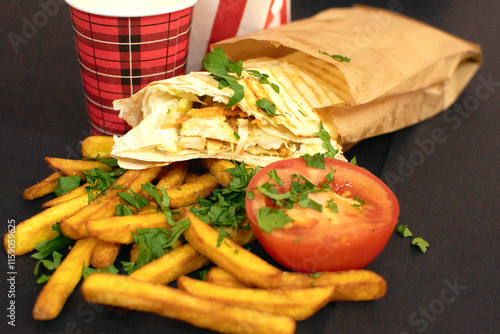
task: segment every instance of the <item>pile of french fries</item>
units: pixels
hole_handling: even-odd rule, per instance
[[[185,321],[199,327],[226,333],[294,333],[296,322],[310,317],[323,306],[332,301],[364,301],[378,299],[385,295],[387,286],[382,277],[368,270],[355,270],[340,272],[323,272],[314,275],[284,271],[268,263],[244,247],[255,240],[251,229],[225,229],[230,236],[219,242],[219,231],[200,219],[188,209],[200,199],[209,195],[217,186],[228,186],[232,176],[224,171],[234,166],[230,161],[208,159],[203,161],[206,172],[190,173],[188,162],[178,162],[165,167],[156,167],[143,170],[127,170],[115,183],[119,188],[110,188],[108,192],[89,203],[85,185],[44,203],[43,211],[21,223],[5,235],[4,243],[7,250],[9,234],[15,233],[15,255],[21,255],[33,251],[40,242],[54,238],[57,234],[51,227],[59,221],[62,234],[77,241],[44,286],[35,303],[32,314],[36,320],[50,320],[57,317],[69,296],[82,279],[82,269],[87,267],[106,268],[115,262],[121,246],[134,244],[133,234],[137,229],[152,228],[171,228],[163,212],[158,212],[155,202],[127,216],[116,216],[116,206],[120,203],[119,192],[128,187],[141,194],[141,185],[150,182],[163,186],[170,197],[170,207],[180,210],[173,219],[188,218],[190,222],[189,228],[183,233],[184,238],[176,243],[172,251],[129,274],[93,273],[82,281],[81,292],[86,301],[154,313],[171,318]],[[24,192],[24,198],[31,200],[52,193],[56,186],[57,177],[69,176],[83,176],[81,171],[99,167],[107,170],[111,167],[96,161],[46,158],[47,164],[54,170],[53,174]],[[91,136],[82,141],[82,154],[83,158],[109,157],[113,143],[112,137]],[[192,278],[186,275],[211,264],[204,280]],[[137,249],[131,246],[131,262],[137,257]]]

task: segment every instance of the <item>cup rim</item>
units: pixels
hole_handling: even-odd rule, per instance
[[[141,17],[159,15],[177,12],[193,6],[199,0],[174,0],[172,4],[164,6],[158,6],[148,9],[140,9],[136,7],[141,3],[136,0],[131,1],[132,8],[124,8],[122,0],[119,7],[111,8],[95,8],[88,5],[82,4],[80,0],[65,0],[66,3],[73,8],[87,13],[111,17]],[[168,1],[163,1],[164,3]]]

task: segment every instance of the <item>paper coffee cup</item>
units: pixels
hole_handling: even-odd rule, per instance
[[[146,0],[142,1],[132,0],[66,0],[70,8],[84,87],[86,102],[93,134],[98,135],[122,135],[131,128],[118,116],[118,112],[113,109],[112,102],[117,99],[129,97],[151,82],[185,74],[188,52],[193,10],[196,0]]]

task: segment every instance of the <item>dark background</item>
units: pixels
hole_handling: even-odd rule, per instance
[[[426,255],[411,246],[409,238],[405,239],[394,233],[383,253],[367,267],[385,277],[389,286],[387,295],[379,301],[356,303],[331,303],[310,319],[298,323],[297,333],[497,333],[500,329],[499,281],[498,260],[500,235],[498,225],[500,219],[498,197],[500,74],[498,67],[500,27],[500,4],[497,0],[469,1],[430,1],[358,1],[359,3],[387,8],[397,8],[399,12],[481,45],[484,53],[484,64],[456,102],[448,111],[424,122],[397,132],[364,141],[347,153],[349,157],[356,156],[359,164],[367,168],[391,185],[401,204],[400,222],[408,225],[415,236],[421,236],[431,244]],[[26,19],[30,20],[42,9],[37,1],[2,1],[0,36],[0,141],[1,149],[0,190],[3,196],[0,205],[2,232],[10,221],[20,222],[39,212],[44,199],[27,202],[22,197],[23,190],[50,174],[43,160],[45,156],[79,159],[79,141],[90,135],[68,8],[60,1],[58,11],[16,51],[6,38],[10,31],[20,35]],[[0,259],[0,333],[201,333],[205,331],[180,322],[153,315],[135,312],[126,314],[86,304],[77,289],[69,298],[60,316],[52,322],[35,322],[31,317],[31,310],[41,287],[32,273],[36,262],[27,255],[16,258],[16,327],[7,326],[7,260],[4,252]],[[331,6],[350,6],[352,1],[309,1],[292,1],[292,19],[305,18]],[[444,131],[444,139],[423,155],[416,143],[430,139],[435,128]],[[408,167],[408,162],[419,154],[425,158]],[[398,182],[392,182],[388,175],[399,175]]]

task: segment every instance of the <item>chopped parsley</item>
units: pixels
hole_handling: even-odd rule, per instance
[[[423,254],[424,253],[426,252],[428,247],[429,247],[429,243],[420,237],[419,237],[412,239],[412,245],[418,246],[420,250]]]
[[[280,89],[278,85],[273,83],[270,83],[268,79],[269,77],[269,75],[264,73],[262,73],[256,70],[246,70],[246,72],[247,72],[258,79],[259,79],[259,83],[264,84],[269,84],[275,92],[279,94],[280,93]]]
[[[268,207],[264,206],[257,211],[257,216],[256,216],[259,227],[266,233],[270,233],[273,229],[277,229],[284,228],[285,224],[293,221],[283,210],[279,209],[275,209]]]
[[[401,224],[396,228],[396,229],[399,234],[404,237],[408,237],[413,236],[412,232],[409,229],[407,225]]]
[[[274,103],[270,101],[266,98],[261,99],[256,101],[256,105],[262,110],[269,116],[283,116],[282,114],[278,114],[276,111],[276,107]]]
[[[119,269],[114,266],[114,264],[112,264],[107,267],[108,268],[103,269],[99,269],[87,267],[87,268],[84,267],[82,272],[83,276],[84,279],[88,277],[90,274],[95,273],[108,273],[117,274],[119,273]]]
[[[82,170],[82,172],[86,177],[86,181],[89,185],[84,188],[88,194],[89,203],[93,201],[96,198],[101,195],[105,195],[110,187],[115,183],[118,178],[126,172],[126,170],[121,168],[115,170],[107,171],[103,169],[99,168],[94,168],[90,170]]]
[[[252,193],[246,189],[250,180],[256,172],[256,169],[246,167],[245,163],[234,162],[236,166],[225,171],[232,175],[232,180],[226,188],[216,189],[213,191],[212,195],[207,198],[199,200],[197,207],[191,207],[190,211],[206,223],[211,223],[215,228],[228,227],[238,228],[241,222],[246,218],[245,203],[245,195]]]
[[[322,146],[326,149],[327,152],[325,154],[326,157],[334,158],[336,154],[338,154],[339,150],[335,149],[332,145],[330,140],[330,136],[328,132],[324,127],[322,122],[320,122],[320,131],[316,133],[315,133],[323,142]]]
[[[341,55],[335,54],[333,55],[328,53],[321,50],[319,50],[319,53],[322,54],[326,55],[340,62],[350,62],[351,59],[347,57]]]
[[[126,188],[130,191],[130,193],[125,191],[123,192],[119,192],[118,195],[119,196],[128,204],[134,207],[138,210],[142,209],[143,207],[148,206],[150,202],[145,198],[142,196],[138,194],[129,187]],[[122,205],[123,209],[124,205]]]
[[[34,274],[38,276],[40,265],[42,265],[48,270],[55,270],[59,266],[61,262],[62,256],[58,251],[62,249],[66,249],[71,246],[74,245],[75,241],[64,236],[61,231],[59,222],[52,226],[52,229],[57,233],[56,237],[50,240],[46,240],[39,243],[36,247],[37,253],[30,256],[38,260],[34,270]],[[37,283],[44,283],[51,277],[43,273],[37,281]],[[46,259],[51,255],[53,260]]]
[[[56,183],[57,181],[56,188],[54,189],[54,193],[56,196],[60,196],[80,186],[80,182],[81,180],[80,176],[68,176],[64,177],[61,177],[57,178]]]
[[[236,81],[240,79],[242,70],[242,60],[237,63],[227,59],[227,56],[222,48],[215,48],[214,50],[206,55],[202,62],[202,68],[211,73],[219,83],[219,90],[229,86],[235,93],[230,98],[226,107],[231,107],[243,99],[244,95],[244,87]],[[237,77],[231,74],[229,73],[235,73]]]

